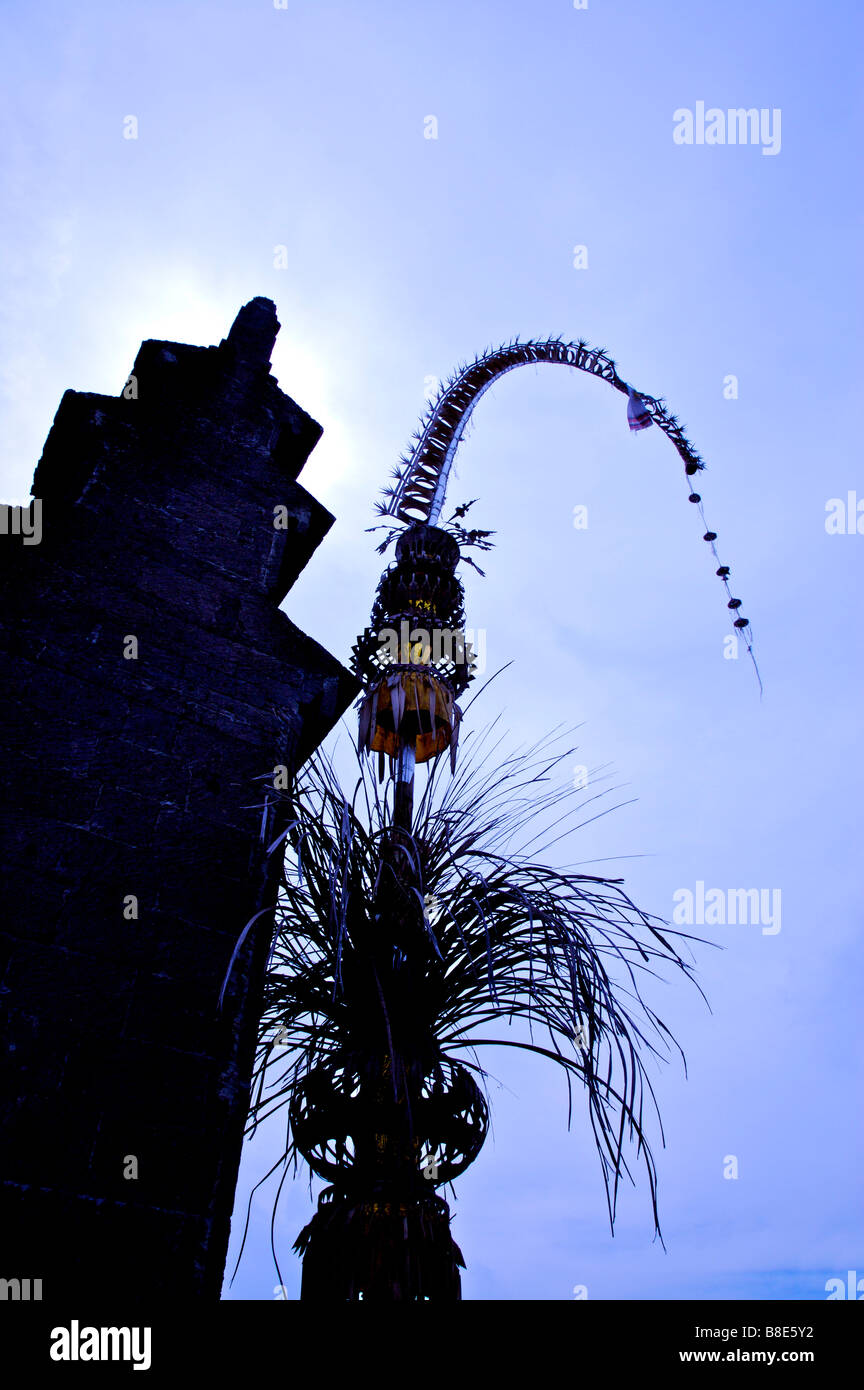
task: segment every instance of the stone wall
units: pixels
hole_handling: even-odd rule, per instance
[[[119,398],[66,392],[34,477],[33,494],[41,503],[41,541],[0,534],[0,825],[3,884],[0,953],[0,1278],[42,1279],[43,1301],[122,1293],[123,1302],[219,1296],[270,934],[266,913],[240,953],[220,1015],[216,1003],[233,947],[248,919],[275,900],[262,853],[262,777],[280,763],[297,767],[326,735],[359,690],[353,676],[277,608],[334,520],[295,480],[322,430],[280,390],[268,367],[279,325],[272,302],[257,298],[245,307],[218,348],[145,341]]]

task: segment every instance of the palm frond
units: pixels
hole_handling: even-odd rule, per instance
[[[332,762],[319,751],[306,766],[286,799],[288,853],[282,884],[257,1055],[249,1129],[285,1107],[311,1073],[343,1067],[384,1011],[395,1079],[406,1026],[431,1046],[440,1063],[457,1062],[487,1078],[476,1049],[515,1046],[557,1063],[568,1081],[583,1085],[613,1225],[621,1178],[634,1179],[627,1158],[631,1143],[647,1174],[655,1228],[659,1234],[656,1167],[648,1131],[661,1120],[645,1064],[649,1058],[666,1059],[675,1040],[641,993],[644,981],[673,969],[695,979],[683,952],[694,939],[636,907],[618,880],[543,864],[524,852],[551,834],[566,834],[567,816],[578,821],[589,799],[560,780],[561,769],[574,752],[557,732],[493,761],[500,739],[494,720],[483,733],[466,738],[467,756],[450,782],[434,766],[416,810],[411,836],[401,835],[415,881],[417,931],[410,943],[382,942],[388,899],[400,883],[392,862],[392,783],[382,793],[364,757],[351,799],[344,794]],[[410,1025],[405,1022],[404,981],[396,978],[408,952],[422,965],[411,974]],[[297,1161],[298,1152],[289,1122],[282,1161]],[[509,1025],[524,1022],[527,1036],[515,1039]]]

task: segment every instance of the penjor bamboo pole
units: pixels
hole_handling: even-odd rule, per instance
[[[402,830],[410,835],[412,830],[413,814],[415,762],[416,762],[414,745],[405,743],[400,751],[397,762],[393,820],[394,828]]]

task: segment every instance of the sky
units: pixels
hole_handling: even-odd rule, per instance
[[[515,743],[562,725],[577,727],[578,763],[609,773],[610,811],[563,845],[560,858],[621,875],[639,906],[670,920],[683,891],[759,889],[782,908],[772,921],[702,928],[722,949],[699,949],[697,977],[711,1004],[675,979],[656,997],[688,1060],[653,1071],[667,1142],[658,1152],[661,1242],[654,1240],[646,1180],[623,1192],[613,1238],[584,1105],[567,1131],[566,1086],[556,1070],[507,1048],[490,1055],[494,1130],[451,1201],[467,1299],[600,1299],[825,1298],[828,1279],[864,1278],[861,1104],[861,570],[864,559],[864,471],[861,464],[861,12],[858,4],[768,0],[638,3],[490,0],[351,4],[324,0],[158,0],[139,6],[84,2],[77,6],[6,4],[0,19],[7,78],[3,86],[0,496],[21,503],[64,389],[119,394],[143,338],[219,343],[241,305],[258,294],[274,299],[282,326],[272,361],[279,383],[325,430],[300,479],[337,520],[283,605],[292,620],[344,661],[368,617],[382,561],[374,552],[372,506],[415,426],[432,383],[491,343],[554,334],[606,348],[635,388],[664,398],[709,466],[699,480],[706,514],[753,632],[764,695],[744,651],[729,656],[729,612],[673,447],[657,428],[630,434],[624,397],[578,372],[545,366],[510,373],[481,400],[457,460],[449,501],[478,497],[471,520],[497,532],[482,578],[463,566],[468,627],[485,632],[488,672],[512,662],[474,709],[477,726],[500,710]],[[226,1299],[297,1298],[301,1268],[290,1246],[313,1212],[307,1182],[286,1183],[275,1229],[282,1281],[269,1251],[271,1189],[254,1202],[247,1248]],[[227,1273],[232,1272],[250,1188],[280,1152],[276,1129],[246,1146]],[[766,113],[750,143],[698,139],[698,113],[746,108]]]

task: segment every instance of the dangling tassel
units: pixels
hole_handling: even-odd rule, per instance
[[[406,695],[403,687],[401,674],[397,674],[389,679],[391,707],[394,727],[394,731],[398,734],[403,720],[406,704]]]
[[[461,711],[458,706],[454,705],[453,723],[451,740],[449,750],[450,758],[451,775],[452,777],[455,773],[460,725],[462,716]]]
[[[358,742],[361,751],[368,749],[371,733],[371,727],[373,698],[370,693],[364,699],[361,707],[359,719]]]
[[[628,399],[627,416],[631,431],[638,431],[648,427],[653,423],[652,419],[642,399],[632,388],[628,386]]]

